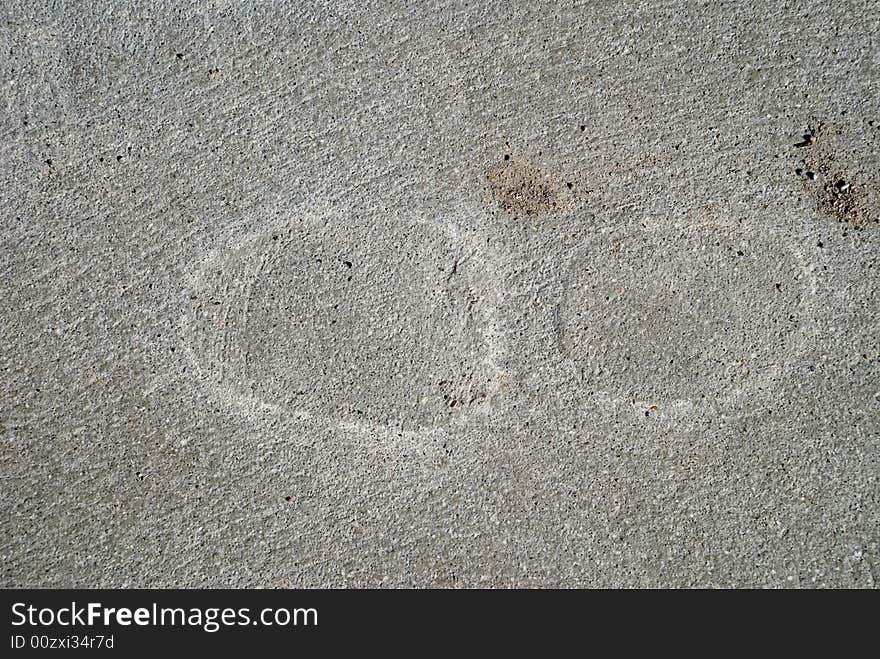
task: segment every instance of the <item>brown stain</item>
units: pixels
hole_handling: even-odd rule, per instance
[[[822,213],[834,217],[840,222],[845,222],[856,228],[863,228],[878,221],[871,212],[867,186],[859,183],[850,183],[843,179],[826,182],[818,194],[818,208]]]
[[[857,229],[862,229],[878,221],[878,215],[871,206],[868,185],[854,179],[837,160],[837,127],[831,122],[814,120],[795,147],[803,151],[803,157],[795,171],[802,180],[804,188],[815,195],[817,211]]]
[[[564,210],[566,199],[564,185],[558,177],[524,159],[506,155],[504,161],[492,167],[486,175],[488,186],[488,202],[497,204],[505,213],[515,217],[527,217],[557,214]]]

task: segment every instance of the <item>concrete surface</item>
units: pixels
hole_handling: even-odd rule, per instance
[[[880,578],[878,268],[880,264],[880,5],[874,0],[827,2],[350,2],[8,2],[0,10],[0,188],[2,519],[3,586],[659,586],[876,587]]]

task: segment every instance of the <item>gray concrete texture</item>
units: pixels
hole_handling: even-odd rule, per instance
[[[828,2],[230,2],[6,2],[0,10],[0,190],[2,514],[2,567],[5,586],[527,586],[876,587],[880,578],[878,268],[880,264],[880,5],[874,0]]]

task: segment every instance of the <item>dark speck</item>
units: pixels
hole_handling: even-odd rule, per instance
[[[798,148],[802,148],[810,146],[813,140],[813,135],[808,133],[803,135],[803,140],[793,145]]]

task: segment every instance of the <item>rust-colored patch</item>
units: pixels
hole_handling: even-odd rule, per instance
[[[842,178],[835,181],[827,181],[818,193],[818,207],[821,212],[836,218],[841,222],[846,222],[857,228],[862,228],[878,220],[872,216],[869,205],[868,187],[859,183],[851,183]]]
[[[815,121],[794,146],[803,151],[803,157],[795,171],[802,180],[805,188],[815,194],[817,202],[817,209],[820,213],[834,218],[839,222],[861,229],[878,221],[877,213],[871,207],[868,185],[854,180],[837,160],[836,153],[837,128],[829,122]]]
[[[491,169],[486,175],[489,191],[489,200],[495,203],[505,212],[516,217],[535,216],[559,213],[564,209],[565,196],[562,185],[558,178],[526,161],[505,155],[505,160]]]

